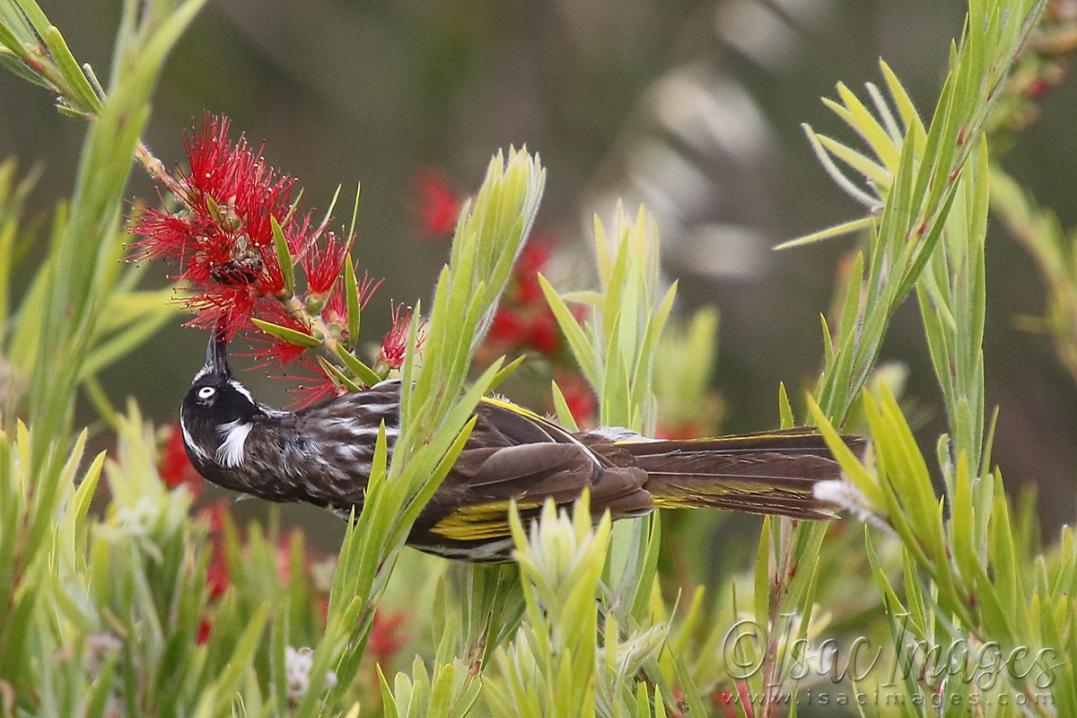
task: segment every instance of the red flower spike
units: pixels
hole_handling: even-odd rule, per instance
[[[272,246],[271,216],[283,224],[290,209],[290,198],[296,183],[293,177],[278,174],[266,165],[261,146],[256,152],[251,149],[243,136],[233,145],[228,138],[230,123],[227,117],[206,115],[200,131],[185,139],[190,174],[182,178],[187,190],[184,203],[193,211],[210,213],[208,199],[222,209],[220,220],[228,229],[241,229],[254,247]],[[243,227],[233,227],[240,222]]]
[[[302,262],[307,279],[308,290],[315,296],[322,297],[328,296],[341,273],[345,259],[348,245],[337,240],[334,234],[329,233],[321,247],[317,245],[311,246],[303,256]]]
[[[368,648],[372,653],[378,663],[384,666],[388,665],[394,656],[407,642],[407,636],[402,634],[402,629],[411,616],[405,611],[391,613],[387,615],[382,610],[376,610],[368,642]]]
[[[249,320],[259,297],[251,286],[218,286],[212,291],[206,291],[188,299],[187,303],[195,312],[195,316],[185,325],[210,331],[218,327],[223,328],[230,340],[238,329],[250,328]]]
[[[337,283],[323,310],[322,316],[327,323],[339,325],[342,329],[346,330],[348,325],[348,313],[346,293],[346,282]],[[366,308],[374,294],[382,284],[383,279],[374,279],[365,272],[357,281],[357,293],[358,305],[361,311]],[[342,337],[349,338],[346,331],[342,331]]]
[[[134,244],[134,259],[178,259],[182,268],[177,278],[190,283],[195,294],[185,302],[197,313],[190,325],[208,328],[221,324],[230,336],[247,323],[258,298],[281,295],[284,286],[283,275],[277,262],[271,227],[272,219],[288,226],[289,242],[297,247],[309,243],[307,222],[296,224],[289,216],[295,179],[275,172],[266,165],[260,148],[254,152],[242,137],[234,144],[228,140],[229,121],[223,117],[206,115],[201,128],[184,139],[190,172],[179,175],[180,197],[186,209],[170,214],[148,209],[131,231],[139,238]]]
[[[540,302],[545,306],[542,290],[537,277],[538,273],[544,270],[552,253],[553,246],[551,241],[543,237],[534,237],[523,248],[514,269],[515,285],[514,293],[516,300],[525,306]]]
[[[497,309],[491,324],[489,332],[489,338],[496,341],[504,342],[514,345],[522,344],[526,336],[526,327],[518,313],[511,309],[502,306]]]
[[[419,200],[419,212],[423,234],[430,236],[440,236],[449,235],[454,231],[461,204],[460,200],[452,190],[444,174],[436,169],[424,169],[416,174],[414,184]]]
[[[537,273],[526,276],[521,276],[517,278],[515,289],[515,297],[517,301],[524,305],[531,305],[542,302],[544,305],[545,301]]]
[[[544,237],[534,237],[523,247],[516,265],[516,272],[518,276],[529,276],[541,271],[545,268],[552,253],[552,242]]]
[[[527,338],[529,344],[542,354],[553,354],[559,347],[559,335],[556,320],[548,308],[544,311],[536,314],[531,318],[527,327]]]
[[[204,645],[208,640],[212,631],[212,623],[207,619],[203,619],[199,625],[196,637],[196,645]]]
[[[220,499],[199,510],[197,516],[198,520],[207,523],[209,527],[209,536],[216,537],[222,533],[226,514],[227,514],[229,502],[227,499]]]
[[[669,424],[660,424],[656,427],[655,434],[655,438],[667,440],[683,440],[699,438],[702,432],[698,424],[692,420],[687,420],[679,423]]]
[[[231,584],[231,579],[224,553],[223,547],[218,540],[214,545],[207,571],[206,581],[212,598],[220,598]]]
[[[201,495],[203,480],[194,468],[186,453],[182,433],[177,424],[170,428],[168,439],[162,450],[158,466],[158,472],[166,486],[171,489],[175,489],[184,485],[196,500]]]
[[[199,511],[198,518],[208,524],[211,555],[207,570],[206,580],[210,593],[211,598],[219,598],[231,584],[231,579],[227,564],[222,537],[224,529],[224,523],[227,512],[228,503],[227,499],[221,499]]]
[[[402,311],[403,305],[391,305],[392,327],[383,339],[377,361],[392,369],[399,369],[403,364],[407,348],[408,336],[413,310],[409,307]],[[420,349],[425,337],[425,320],[420,318],[416,338],[416,350]]]

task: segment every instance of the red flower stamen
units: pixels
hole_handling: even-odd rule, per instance
[[[165,485],[171,489],[175,489],[184,485],[196,500],[201,495],[203,480],[190,462],[185,449],[183,436],[178,426],[173,425],[170,429],[168,439],[164,446],[159,460],[158,469],[159,474]]]
[[[527,327],[527,338],[529,344],[542,354],[552,354],[558,350],[560,342],[560,336],[556,320],[548,307],[532,317]]]
[[[304,254],[302,262],[307,279],[308,290],[315,296],[322,297],[328,296],[341,273],[348,248],[347,244],[339,241],[332,233],[328,233],[325,242],[320,246],[314,245]]]
[[[517,312],[510,308],[502,306],[495,313],[489,332],[489,338],[496,341],[509,343],[514,345],[523,343],[526,336],[525,324]]]
[[[323,310],[323,319],[328,323],[337,325],[346,330],[349,320],[345,283],[341,282],[336,285]],[[360,311],[365,310],[374,294],[380,287],[384,280],[371,278],[365,271],[361,278],[357,279],[357,301]],[[345,330],[341,337],[350,338]]]
[[[414,183],[419,199],[419,212],[423,233],[429,236],[442,236],[450,234],[454,231],[461,204],[459,199],[452,190],[444,174],[437,169],[425,169],[416,174]]]
[[[304,356],[296,365],[302,369],[304,373],[287,375],[284,377],[297,383],[287,390],[296,397],[290,406],[295,410],[306,408],[346,393],[346,389],[340,386],[327,376],[315,360],[311,360],[309,356]]]
[[[271,220],[288,226],[289,241],[295,248],[311,243],[307,222],[297,223],[290,216],[294,178],[277,173],[266,165],[260,148],[254,152],[243,137],[233,144],[228,138],[228,118],[207,115],[200,130],[185,138],[189,172],[179,176],[180,197],[185,209],[172,213],[148,209],[131,230],[139,239],[133,244],[135,259],[177,259],[182,267],[177,278],[190,284],[195,293],[184,301],[197,313],[190,325],[206,328],[221,326],[230,334],[245,326],[259,298],[279,295],[285,286],[273,242]]]
[[[403,611],[386,614],[380,610],[376,610],[368,642],[368,647],[377,662],[383,666],[387,666],[394,656],[407,642],[407,636],[401,632],[410,617],[409,612]]]
[[[409,306],[402,312],[403,305],[391,304],[392,327],[383,339],[377,361],[386,366],[393,369],[399,369],[403,364],[407,348],[409,330],[413,311]],[[425,320],[420,318],[416,336],[416,351],[420,349],[425,338]]]
[[[203,619],[199,625],[196,637],[196,645],[204,645],[208,640],[212,631],[212,623],[207,619]]]

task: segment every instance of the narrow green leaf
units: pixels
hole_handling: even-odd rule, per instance
[[[337,367],[323,357],[318,355],[317,360],[320,367],[325,374],[329,378],[335,383],[346,388],[352,392],[359,392],[363,391],[363,387],[346,375]]]
[[[295,274],[294,265],[287,239],[275,216],[270,217],[274,245],[279,266],[281,270],[284,282],[284,295],[289,296],[294,295],[295,281]]]
[[[347,369],[352,372],[357,379],[365,386],[370,387],[381,381],[382,377],[358,358],[342,344],[337,344],[337,353]]]
[[[554,406],[557,417],[560,424],[571,431],[575,432],[579,432],[579,427],[573,415],[561,390],[556,381],[551,381],[551,388]]]
[[[98,113],[101,108],[101,102],[75,59],[58,29],[51,25],[43,35],[43,39],[61,74],[70,87],[84,104],[84,108],[91,113]]]
[[[360,328],[361,324],[361,308],[356,275],[353,259],[350,253],[346,256],[345,269],[345,293],[348,316],[348,336],[353,349],[358,346]]]
[[[298,347],[311,348],[317,348],[322,346],[323,340],[308,334],[274,323],[252,317],[251,321],[259,329],[270,336]]]
[[[782,250],[814,243],[835,237],[842,236],[855,233],[871,227],[876,219],[870,215],[858,219],[852,220],[780,243],[772,249],[777,250]]]

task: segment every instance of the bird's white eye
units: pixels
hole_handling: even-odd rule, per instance
[[[216,389],[210,386],[206,386],[199,389],[197,396],[202,399],[207,399],[211,397],[216,393]]]

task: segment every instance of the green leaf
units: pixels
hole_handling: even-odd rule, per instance
[[[284,296],[290,296],[294,295],[295,281],[295,274],[294,265],[287,239],[276,217],[272,216],[270,218],[274,246],[278,263],[281,270],[284,282]]]
[[[573,415],[561,390],[556,381],[551,381],[551,388],[554,406],[558,421],[562,426],[574,432],[579,432],[579,427]]]
[[[307,348],[317,348],[323,345],[323,340],[308,334],[278,324],[252,317],[251,322],[265,334],[295,346]]]
[[[342,344],[337,344],[337,353],[347,369],[364,385],[369,387],[381,381],[382,377],[358,358]]]
[[[81,100],[86,111],[95,114],[101,110],[101,102],[79,65],[71,53],[65,41],[57,28],[50,26],[42,36],[44,42],[64,79],[77,96]]]
[[[353,349],[358,346],[360,328],[361,324],[361,307],[358,292],[358,285],[353,260],[350,253],[346,256],[345,269],[345,293],[348,316],[348,335]]]
[[[327,377],[339,386],[342,386],[352,392],[361,392],[363,387],[345,374],[337,367],[323,357],[318,356],[317,360],[320,367]]]

